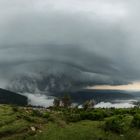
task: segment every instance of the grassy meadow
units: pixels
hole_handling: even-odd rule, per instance
[[[126,109],[116,109],[112,108],[108,109],[86,109],[88,110],[73,108],[53,108],[47,109],[43,108],[23,107],[14,106],[8,105],[0,105],[0,140],[140,140],[140,108]]]

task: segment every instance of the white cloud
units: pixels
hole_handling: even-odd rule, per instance
[[[38,94],[24,93],[23,95],[27,96],[28,100],[28,104],[30,104],[35,106],[39,106],[48,107],[53,105],[54,98],[43,95]]]
[[[96,106],[95,104],[95,108],[112,108],[110,107],[117,108],[131,108],[135,106],[131,103],[125,103],[127,102],[121,103],[117,103],[105,102],[102,102],[98,103]]]

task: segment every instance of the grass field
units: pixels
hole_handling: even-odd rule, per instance
[[[44,109],[39,109],[35,110],[30,107],[19,107],[7,105],[0,105],[0,140],[140,140],[140,124],[139,119],[140,121],[139,115],[140,109],[99,109],[87,111],[67,109],[48,110]],[[83,117],[83,112],[84,112],[86,117]],[[79,113],[81,115],[79,118]],[[99,116],[103,116],[102,118]],[[98,118],[97,116],[98,113]]]

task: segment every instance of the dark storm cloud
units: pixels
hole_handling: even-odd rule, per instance
[[[4,79],[13,79],[15,75],[26,73],[36,73],[43,72],[48,75],[52,73],[54,74],[62,73],[66,75],[75,82],[76,85],[81,84],[85,87],[89,85],[104,84],[116,85],[123,84],[127,84],[140,79],[139,49],[139,40],[137,37],[140,33],[134,25],[138,25],[140,17],[137,14],[138,8],[133,6],[140,3],[136,1],[129,1],[122,0],[117,1],[113,0],[90,1],[92,0],[85,1],[81,0],[73,1],[75,0],[70,1],[60,0],[59,2],[55,0],[26,0],[22,1],[14,0],[10,1],[6,0],[4,1],[0,0],[0,21],[1,19],[0,28],[0,76]]]

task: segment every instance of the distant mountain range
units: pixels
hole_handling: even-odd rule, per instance
[[[72,92],[59,92],[57,93],[55,92],[51,95],[57,97],[61,97],[65,95],[66,94],[70,95],[72,102],[78,103],[81,104],[87,100],[93,99],[97,102],[95,103],[104,102],[112,102],[116,100],[126,100],[135,99],[136,95],[130,92],[115,90],[95,90],[83,89],[83,90]],[[24,96],[8,90],[2,89],[0,87],[0,104],[12,104],[19,105],[23,106],[28,104],[28,100],[27,97]]]
[[[12,92],[8,90],[2,89],[0,87],[0,104],[11,104],[23,106],[28,104],[27,96],[26,98],[25,96],[15,93],[16,92]]]
[[[125,100],[134,99],[135,97],[131,94],[127,93],[126,91],[112,90],[91,90],[85,89],[80,91],[74,92],[69,92],[68,94],[69,94],[73,102],[80,103],[82,103],[86,101],[87,100],[93,99],[97,102],[96,103],[104,101],[102,102],[112,102],[114,100]],[[65,95],[66,94],[67,94],[67,93],[64,93],[60,92],[61,93],[54,94],[54,96],[61,97]]]

